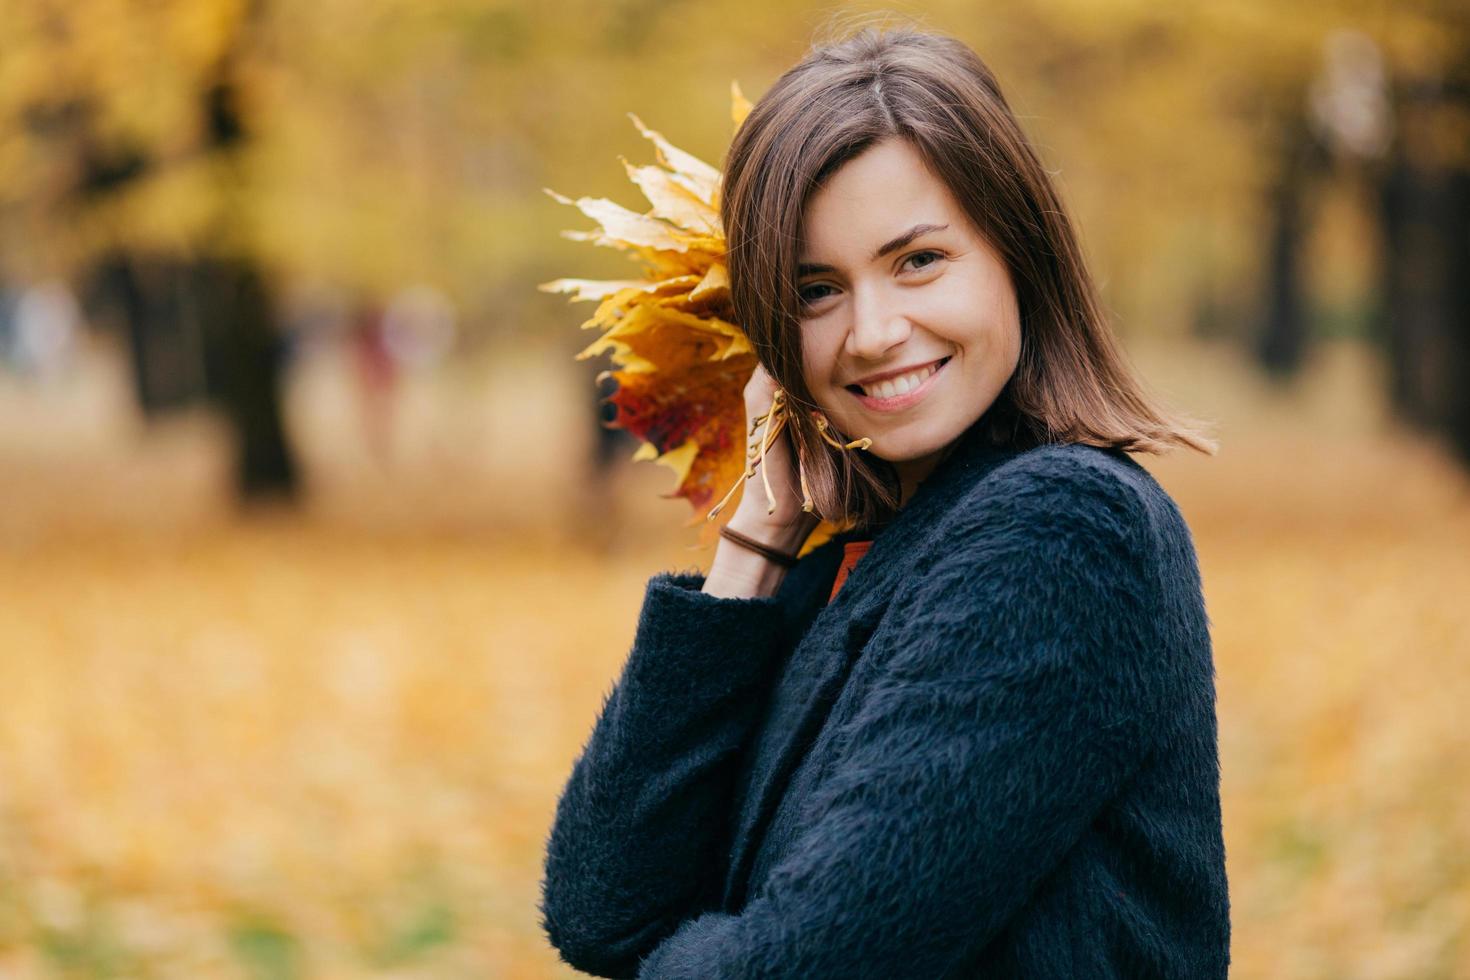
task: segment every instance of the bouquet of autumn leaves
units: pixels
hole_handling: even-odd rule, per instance
[[[571,199],[547,189],[547,193],[598,222],[598,231],[563,231],[563,236],[625,251],[643,266],[641,278],[624,280],[559,279],[538,286],[543,291],[571,294],[573,300],[598,301],[596,312],[580,326],[604,332],[576,356],[581,360],[609,352],[616,369],[598,374],[598,384],[611,376],[618,388],[607,400],[616,407],[617,417],[611,424],[642,440],[633,460],[651,460],[669,467],[679,476],[676,489],[665,497],[686,499],[697,513],[689,524],[712,520],[742,482],[752,476],[765,449],[780,435],[782,402],[754,421],[762,435],[747,447],[743,390],[758,363],[746,336],[732,320],[725,240],[719,217],[720,172],[677,147],[629,113],[639,132],[654,144],[658,166],[635,166],[624,161],[628,174],[653,206],[648,213],[634,212],[606,199]],[[732,118],[737,129],[752,106],[732,83]],[[804,554],[835,530],[824,523],[807,539]]]

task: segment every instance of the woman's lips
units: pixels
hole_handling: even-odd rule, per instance
[[[942,359],[935,371],[928,376],[920,385],[911,391],[888,398],[875,397],[847,389],[865,408],[878,413],[889,414],[905,410],[925,398],[941,376],[953,356]]]

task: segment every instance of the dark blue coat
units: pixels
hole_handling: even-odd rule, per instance
[[[730,600],[702,594],[699,573],[664,573],[649,580],[631,652],[562,793],[549,835],[540,907],[543,929],[568,963],[600,976],[652,978],[1028,978],[1213,980],[1227,975],[1230,924],[1220,807],[1214,675],[1208,626],[1192,538],[1176,506],[1150,475],[1125,454],[1076,444],[1003,451],[984,445],[972,428],[874,542],[830,605],[826,601],[847,534],[816,548],[790,571],[775,597]]]

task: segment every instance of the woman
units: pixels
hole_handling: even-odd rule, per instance
[[[1130,374],[1109,332],[1064,209],[987,68],[959,41],[912,30],[866,32],[817,48],[762,97],[738,132],[727,159],[722,205],[734,307],[762,360],[745,391],[752,420],[779,389],[797,410],[764,461],[777,503],[745,493],[707,573],[661,573],[649,581],[631,652],[561,797],[547,845],[542,924],[568,963],[600,976],[652,978],[1224,978],[1229,938],[1210,638],[1191,535],[1172,500],[1125,452],[1214,445],[1154,406]],[[797,561],[794,554],[822,516],[851,526]],[[833,448],[817,421],[867,450]],[[801,508],[804,474],[814,510]]]

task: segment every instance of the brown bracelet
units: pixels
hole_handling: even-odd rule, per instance
[[[719,531],[722,536],[750,550],[755,552],[784,567],[790,568],[796,564],[799,558],[795,555],[788,554],[731,529],[728,525],[723,525]]]

